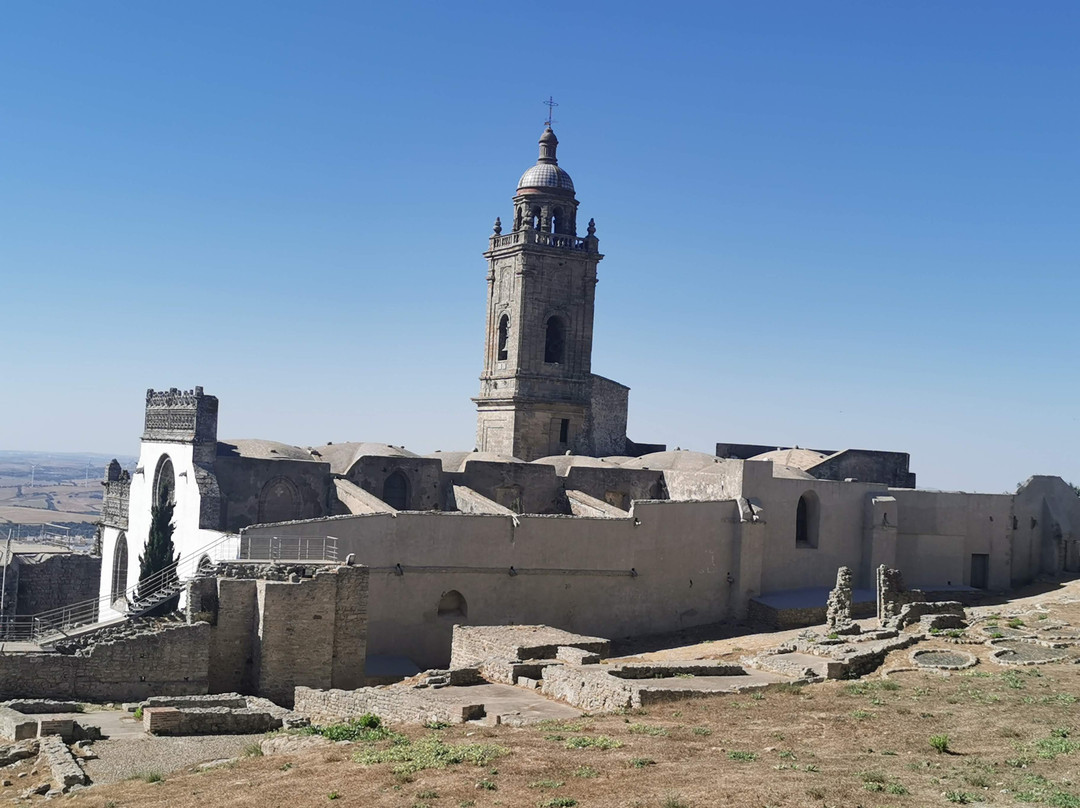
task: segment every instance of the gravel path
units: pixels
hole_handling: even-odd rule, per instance
[[[94,742],[92,749],[99,759],[85,761],[85,772],[95,784],[111,783],[152,772],[165,774],[209,761],[240,756],[248,745],[262,739],[263,735],[230,735],[222,736],[155,737],[151,736],[118,738]]]

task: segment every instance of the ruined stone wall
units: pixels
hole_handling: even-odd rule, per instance
[[[298,583],[260,580],[256,582],[258,605],[258,651],[254,666],[255,692],[280,704],[289,705],[296,686],[327,687],[336,681],[353,686],[361,682],[366,649],[362,636],[366,629],[366,606],[367,570],[361,567],[342,567],[318,572],[314,579]],[[339,613],[343,624],[337,627]]]
[[[625,455],[628,409],[629,387],[593,373],[591,377],[590,400],[586,430],[590,454],[599,457],[621,455]]]
[[[211,637],[208,688],[211,693],[232,692],[254,692],[255,685],[253,667],[256,650],[254,644],[257,622],[257,602],[255,581],[219,578],[217,582],[217,597],[218,601],[217,622]]]
[[[174,695],[206,693],[210,626],[204,623],[191,626],[182,625],[165,631],[95,645],[82,655],[38,654],[0,655],[0,699],[29,697],[93,701],[135,701],[157,694]]]
[[[19,571],[16,610],[17,615],[29,615],[95,599],[98,595],[101,572],[101,556],[71,553],[39,556],[19,556]]]
[[[324,690],[296,687],[294,711],[311,719],[312,723],[324,725],[341,722],[369,713],[376,714],[387,723],[424,723],[435,722],[458,723],[480,715],[461,704],[459,700],[441,699],[438,691],[398,685],[386,687],[371,687],[348,691],[336,689]]]
[[[556,659],[561,648],[572,648],[604,657],[610,653],[610,643],[607,639],[579,635],[546,626],[476,626],[454,625],[450,669],[457,669],[475,667],[490,659],[519,660]]]

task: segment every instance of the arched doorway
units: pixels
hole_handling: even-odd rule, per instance
[[[800,497],[797,507],[795,537],[797,547],[814,548],[818,547],[820,512],[819,500],[815,492],[808,491]]]
[[[458,590],[450,590],[443,593],[438,604],[437,615],[440,618],[452,620],[462,620],[467,619],[467,602]]]
[[[125,532],[120,532],[117,538],[113,554],[113,562],[111,580],[110,604],[115,604],[119,601],[124,600],[127,587],[128,565],[128,553],[127,538]]]
[[[409,498],[409,486],[407,477],[401,470],[397,470],[387,477],[384,483],[382,500],[391,507],[397,510],[408,510]]]

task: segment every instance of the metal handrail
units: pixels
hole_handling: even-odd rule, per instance
[[[119,597],[103,596],[32,615],[9,617],[0,622],[0,638],[9,641],[21,639],[37,643],[44,637],[96,623],[103,606],[110,606],[122,597],[128,605],[127,616],[137,616],[180,591],[184,580],[197,576],[201,560],[206,556],[213,560],[226,560],[215,556],[222,555],[219,551],[236,540],[236,534],[221,534],[219,538],[191,552],[153,575],[130,586]],[[153,592],[151,596],[140,600],[138,593],[140,589]],[[181,568],[193,566],[191,574],[184,576]],[[170,590],[166,595],[158,597],[159,592]],[[150,598],[156,598],[151,604]]]

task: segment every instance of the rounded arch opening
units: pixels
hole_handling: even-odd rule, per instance
[[[173,463],[168,455],[162,455],[158,462],[155,474],[154,489],[154,504],[160,507],[167,504],[175,504],[176,480]]]
[[[128,565],[128,546],[126,533],[120,531],[114,547],[110,594],[110,604],[114,604],[118,601],[124,599],[127,587]]]
[[[564,364],[566,350],[565,325],[561,317],[556,315],[548,318],[545,329],[545,363],[552,364]]]
[[[268,523],[292,521],[299,518],[299,493],[295,485],[285,477],[276,477],[265,484],[259,494],[258,523]]]
[[[439,618],[454,619],[467,619],[467,602],[460,592],[456,590],[450,590],[443,593],[438,604],[437,614]]]
[[[498,326],[497,349],[497,361],[503,361],[508,359],[509,320],[508,314],[503,314],[500,318]]]
[[[382,500],[388,505],[397,510],[407,510],[409,503],[409,484],[408,479],[404,472],[399,469],[390,474],[384,482]]]
[[[797,547],[812,548],[818,548],[820,515],[820,501],[816,493],[812,490],[804,493],[800,498],[797,505],[796,516],[795,538]]]

